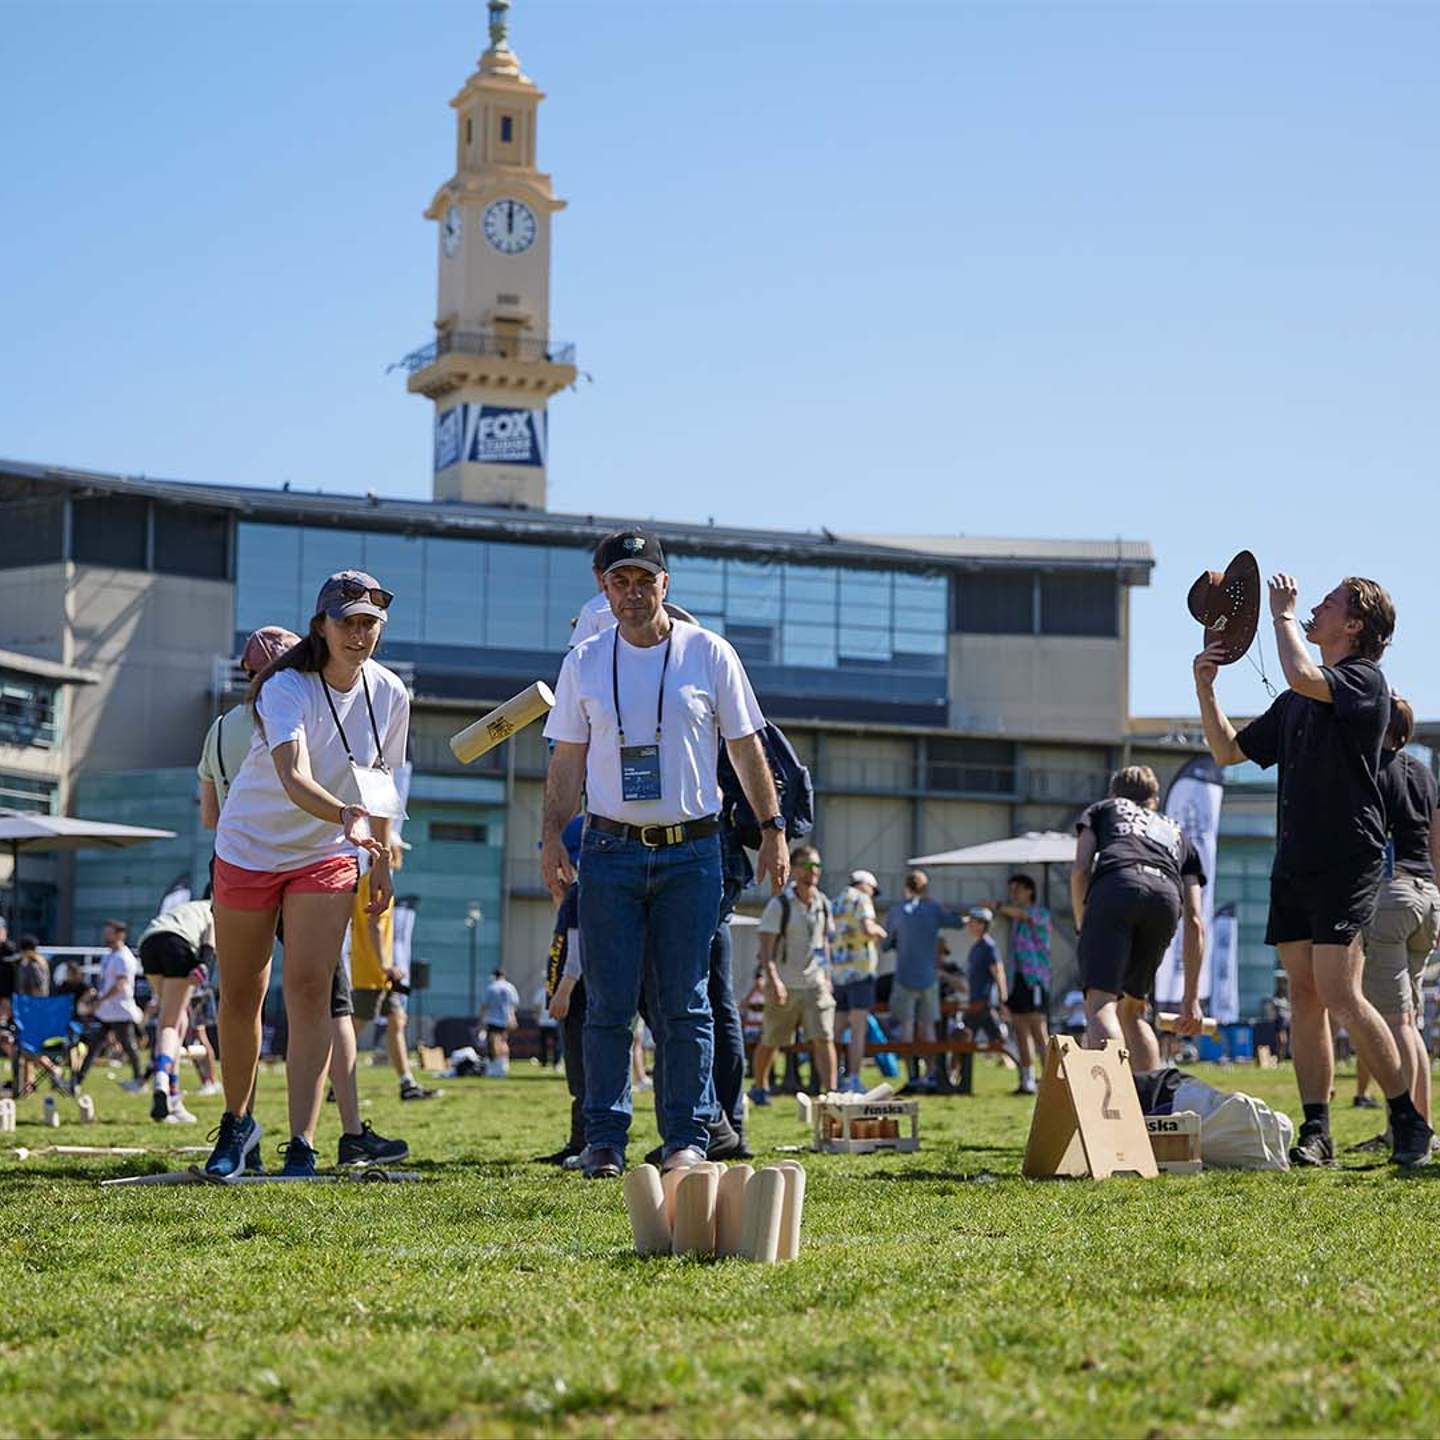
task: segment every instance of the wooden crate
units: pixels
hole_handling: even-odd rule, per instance
[[[818,1099],[812,1106],[814,1133],[813,1148],[818,1152],[860,1154],[883,1150],[913,1152],[920,1148],[918,1129],[919,1102],[892,1100],[850,1103]]]
[[[1162,1172],[1184,1174],[1198,1173],[1202,1169],[1200,1144],[1201,1136],[1201,1117],[1195,1112],[1188,1111],[1167,1115],[1151,1115],[1144,1118],[1157,1166]]]

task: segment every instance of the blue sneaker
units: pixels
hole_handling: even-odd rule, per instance
[[[769,1106],[771,1102],[769,1092],[758,1085],[754,1085],[749,1089],[748,1097],[752,1105],[762,1107]]]
[[[301,1137],[295,1136],[282,1149],[284,1164],[280,1173],[281,1178],[295,1179],[316,1177],[317,1171],[318,1152]]]
[[[204,1174],[209,1179],[222,1182],[229,1182],[240,1178],[248,1169],[257,1169],[253,1159],[261,1138],[261,1127],[253,1116],[237,1116],[228,1111],[223,1114],[219,1127],[208,1137],[216,1141],[211,1157],[204,1166]]]
[[[849,1074],[840,1087],[843,1093],[858,1094],[866,1094],[866,1087],[863,1081],[858,1075]]]

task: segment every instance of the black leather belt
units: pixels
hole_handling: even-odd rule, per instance
[[[586,826],[602,833],[611,834],[638,841],[650,848],[660,848],[718,834],[720,829],[719,817],[713,816],[671,824],[655,824],[640,826],[613,820],[593,814],[586,814]]]

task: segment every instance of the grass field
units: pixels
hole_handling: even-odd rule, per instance
[[[635,1258],[617,1184],[593,1184],[526,1161],[564,1138],[563,1081],[524,1066],[511,1081],[447,1081],[442,1099],[401,1107],[387,1071],[362,1072],[368,1115],[383,1133],[404,1133],[427,1184],[404,1186],[99,1189],[126,1163],[0,1153],[0,1432],[9,1435],[931,1435],[1433,1435],[1440,1431],[1440,1169],[1401,1179],[1359,1160],[1337,1172],[1031,1184],[1018,1175],[1031,1102],[1010,1096],[1013,1073],[982,1066],[977,1097],[923,1101],[921,1153],[908,1156],[810,1156],[804,1255],[784,1268]],[[157,1146],[142,1168],[178,1168],[160,1146],[202,1143],[220,1102],[191,1101],[203,1124],[184,1130],[150,1124],[145,1101],[99,1081],[100,1124],[43,1130],[36,1100],[24,1103],[15,1144],[124,1143]],[[754,1113],[754,1142],[762,1157],[803,1138],[790,1101]],[[1206,1074],[1294,1108],[1291,1073],[1248,1070]],[[266,1152],[281,1138],[283,1076],[261,1079]],[[1375,1113],[1351,1111],[1343,1078],[1336,1139],[1345,1144],[1375,1131]],[[334,1157],[334,1108],[323,1120],[322,1155]],[[636,1133],[653,1144],[648,1112]]]

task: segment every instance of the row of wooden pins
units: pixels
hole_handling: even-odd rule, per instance
[[[711,1161],[662,1174],[653,1165],[642,1165],[625,1177],[623,1189],[637,1252],[642,1255],[737,1257],[764,1264],[794,1259],[799,1253],[806,1178],[804,1168],[794,1161],[756,1171],[746,1163],[725,1168]]]
[[[899,1139],[900,1129],[898,1119],[882,1119],[868,1120],[850,1120],[848,1138],[852,1140]],[[840,1117],[830,1114],[823,1117],[825,1137],[833,1139],[845,1138],[844,1122]]]

